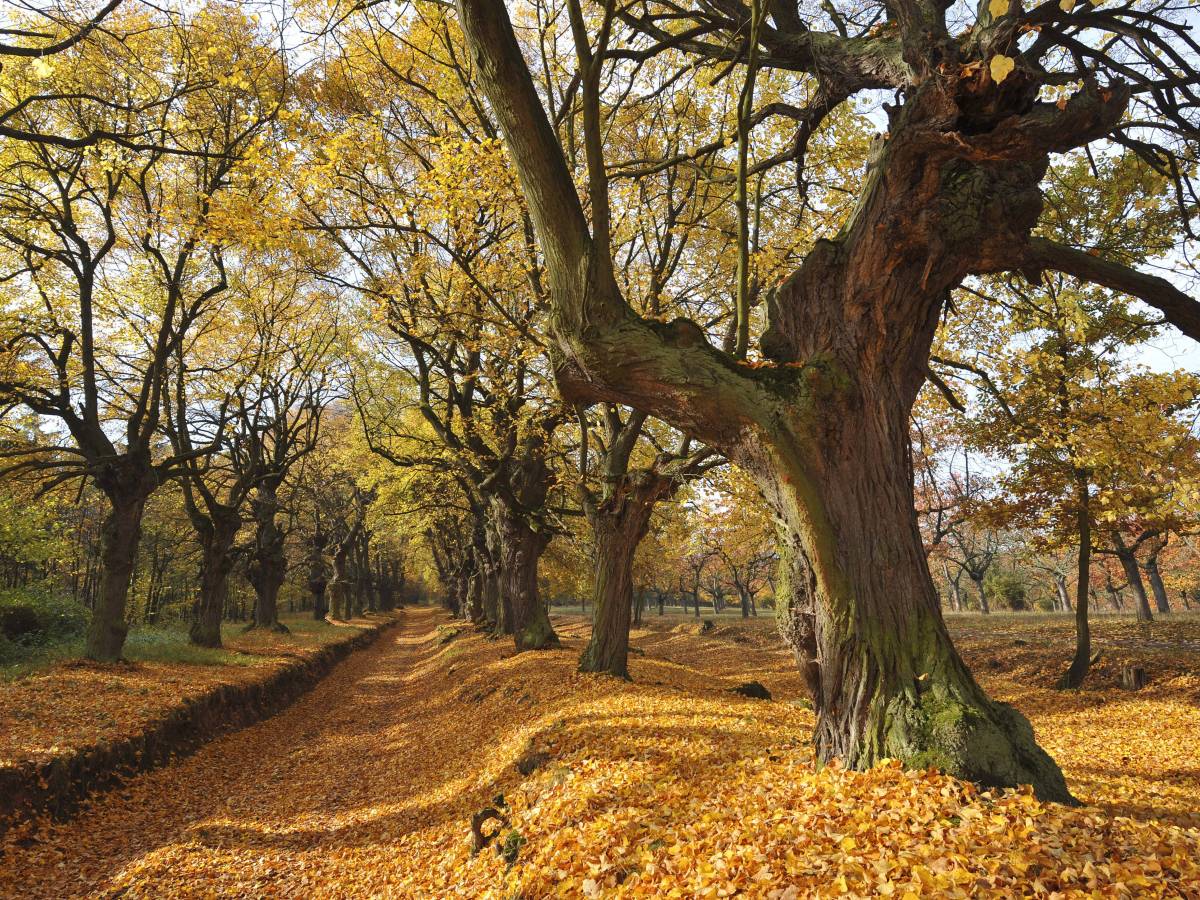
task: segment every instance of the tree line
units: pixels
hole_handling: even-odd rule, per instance
[[[1080,647],[1063,683],[1077,686],[1091,657],[1087,626],[1094,578],[1116,560],[1141,615],[1151,614],[1141,583],[1193,533],[1196,375],[1146,368],[1137,355],[1171,328],[1200,336],[1195,303],[1183,290],[1195,220],[1197,46],[1179,12],[1162,2],[945,5],[925,0],[809,7],[775,0],[698,4],[562,0],[302,4],[284,23],[254,6],[211,2],[172,10],[126,2],[18,28],[30,50],[0,72],[9,98],[0,180],[6,476],[48,496],[91,491],[103,508],[87,654],[119,658],[147,505],[177,497],[199,556],[193,639],[217,638],[235,565],[255,589],[254,623],[273,628],[285,573],[306,566],[316,609],[355,610],[348,585],[437,580],[451,610],[531,651],[557,644],[545,594],[550,579],[587,597],[594,627],[579,668],[627,677],[629,626],[649,593],[699,598],[705,578],[714,610],[730,592],[748,616],[768,597],[814,698],[817,757],[861,768],[889,756],[992,784],[1032,783],[1045,798],[1069,798],[1063,777],[1017,710],[986,697],[952,645],[941,607],[962,604],[961,576],[980,586],[1019,534],[1025,570],[1044,564],[1059,607],[1076,612]],[[692,560],[663,584],[664,559]]]

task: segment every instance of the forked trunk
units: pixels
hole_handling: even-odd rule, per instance
[[[1141,573],[1140,567],[1133,550],[1125,545],[1120,535],[1116,534],[1113,539],[1116,555],[1122,566],[1123,571],[1134,597],[1136,611],[1138,621],[1152,621],[1153,617]]]
[[[1169,599],[1162,578],[1157,559],[1157,553],[1153,553],[1147,560],[1145,568],[1155,600],[1156,611],[1161,614],[1169,614],[1171,610]]]
[[[539,598],[537,578],[538,561],[549,542],[549,533],[535,529],[523,515],[497,501],[493,506],[499,557],[498,561],[500,598],[506,620],[505,626],[512,634],[518,651],[539,649],[558,645],[558,638],[551,625],[544,605]]]
[[[128,628],[126,620],[126,605],[136,559],[147,492],[138,491],[128,495],[110,495],[111,506],[101,528],[101,570],[99,587],[86,638],[85,657],[96,661],[113,662],[120,659]]]

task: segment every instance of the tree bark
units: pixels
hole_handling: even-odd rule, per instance
[[[1153,616],[1138,562],[1134,551],[1125,544],[1120,534],[1113,534],[1113,544],[1115,553],[1122,566],[1126,578],[1134,596],[1138,621],[1153,621]]]
[[[288,629],[278,619],[277,597],[286,576],[287,560],[284,549],[284,536],[276,520],[279,507],[277,495],[278,485],[274,480],[268,479],[259,484],[256,497],[251,504],[256,526],[255,543],[248,571],[249,579],[255,591],[256,601],[253,619],[249,627],[288,634]]]
[[[643,491],[633,488],[602,503],[590,518],[595,542],[595,561],[592,596],[593,602],[593,627],[591,637],[580,658],[579,671],[602,673],[628,679],[628,645],[633,599],[633,564],[638,546],[647,532],[656,497],[653,491]]]
[[[207,525],[199,532],[202,556],[199,577],[199,585],[195,619],[189,629],[189,642],[195,645],[214,648],[222,646],[221,625],[228,593],[228,577],[234,562],[232,550],[241,522],[236,510],[224,509],[210,517]]]
[[[559,644],[558,638],[551,625],[544,605],[539,598],[537,578],[538,562],[550,539],[549,533],[535,527],[521,511],[514,509],[502,499],[496,498],[492,504],[498,551],[499,589],[506,627],[513,636],[517,651],[540,649]]]
[[[1159,614],[1169,614],[1171,610],[1169,599],[1162,578],[1158,562],[1158,551],[1154,551],[1148,558],[1145,564],[1145,568],[1155,600],[1156,609]]]
[[[1058,687],[1064,689],[1078,688],[1083,682],[1090,668],[1091,654],[1089,612],[1089,602],[1091,547],[1091,527],[1089,482],[1086,473],[1078,471],[1075,475],[1076,503],[1076,523],[1078,547],[1076,602],[1075,606],[1076,648],[1073,660],[1068,670],[1059,681]],[[1065,576],[1062,580],[1062,588],[1065,593]]]
[[[865,768],[884,758],[897,758],[913,766],[934,765],[951,774],[989,785],[1034,784],[1041,797],[1070,800],[1063,776],[1051,758],[1037,745],[1029,722],[1014,707],[988,699],[961,660],[944,626],[937,592],[928,571],[914,507],[907,433],[908,411],[883,402],[863,414],[839,416],[840,427],[830,429],[829,444],[809,442],[794,453],[820,453],[820,480],[808,474],[818,468],[797,465],[781,439],[761,462],[741,459],[774,509],[781,529],[779,592],[784,604],[784,628],[809,686],[817,716],[814,740],[819,761],[838,759],[851,768]]]
[[[128,629],[125,619],[126,605],[140,537],[145,498],[121,498],[114,501],[101,529],[101,553],[102,567],[99,590],[89,626],[85,647],[85,655],[90,659],[106,662],[119,660]]]
[[[614,429],[610,435],[611,446],[605,460],[606,484],[604,496],[598,501],[589,494],[584,498],[584,508],[593,532],[595,552],[592,592],[593,610],[592,635],[580,658],[579,671],[605,673],[628,679],[628,648],[630,621],[634,600],[633,567],[638,547],[648,532],[655,505],[672,493],[674,478],[656,469],[629,470],[628,455],[636,438],[635,430],[621,435],[627,446],[617,447],[619,432]]]

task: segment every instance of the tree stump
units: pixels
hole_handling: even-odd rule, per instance
[[[1145,686],[1146,682],[1146,672],[1142,666],[1123,666],[1119,676],[1119,683],[1121,687],[1127,690],[1139,690]]]
[[[752,699],[767,700],[772,700],[772,693],[763,685],[757,681],[751,681],[731,689],[732,692]]]

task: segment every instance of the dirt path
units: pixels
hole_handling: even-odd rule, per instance
[[[491,898],[569,896],[708,896],[711,888],[778,900],[786,885],[800,885],[800,896],[825,895],[839,885],[868,896],[883,882],[895,896],[953,895],[1006,897],[1025,892],[1033,873],[1050,873],[1066,896],[1200,896],[1200,831],[1195,830],[1194,802],[1200,777],[1190,748],[1200,723],[1194,671],[1158,679],[1147,692],[1055,692],[1036,687],[1034,656],[1002,673],[982,666],[987,689],[1021,706],[1089,809],[1041,808],[1028,795],[980,796],[934,773],[813,771],[802,681],[788,653],[759,634],[728,629],[699,637],[684,626],[634,632],[631,682],[578,674],[577,661],[588,627],[581,621],[556,619],[562,648],[514,655],[510,641],[491,640],[434,609],[409,609],[399,626],[336,668],[315,690],[275,718],[213,742],[185,760],[141,777],[85,809],[71,822],[7,836],[0,846],[0,898],[102,897]],[[502,844],[515,840],[520,862],[510,868],[496,853],[469,853],[468,821],[501,793],[512,814]],[[771,704],[732,697],[730,687],[757,678],[775,694]],[[545,760],[531,775],[517,770],[531,749]],[[1033,651],[1008,642],[1005,658]]]
[[[11,835],[0,859],[0,896],[28,898],[108,895],[139,896],[248,896],[305,894],[305,885],[336,884],[338,893],[374,893],[371,853],[395,866],[392,847],[397,836],[438,816],[437,806],[424,806],[411,791],[461,765],[444,742],[436,753],[424,742],[433,731],[413,726],[413,714],[428,692],[420,679],[421,666],[436,650],[433,610],[410,610],[401,626],[336,668],[315,690],[275,718],[215,741],[181,762],[132,781],[125,789],[100,798],[71,822],[29,836]],[[400,712],[409,714],[402,728]]]

